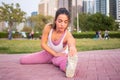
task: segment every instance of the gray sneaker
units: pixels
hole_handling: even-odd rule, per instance
[[[73,77],[76,69],[78,58],[78,56],[76,55],[72,56],[73,57],[69,56],[68,55],[68,60],[66,70],[66,77]]]

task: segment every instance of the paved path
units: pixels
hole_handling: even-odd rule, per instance
[[[27,65],[23,65],[19,64],[19,58],[26,54],[0,54],[0,80],[120,80],[120,49],[115,49],[111,50],[101,50],[89,51],[79,52],[79,59],[76,71],[74,78],[67,78],[65,77],[65,73],[59,70],[60,69],[50,64],[41,64]]]

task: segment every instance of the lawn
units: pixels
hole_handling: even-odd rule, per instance
[[[12,54],[21,53],[29,53],[36,52],[42,50],[40,46],[41,41],[39,40],[0,40],[0,52],[1,54],[6,53]],[[120,48],[120,39],[114,39],[104,40],[88,39],[76,39],[76,43],[78,44],[76,44],[78,52],[79,51],[83,51],[94,50],[98,50],[111,49],[115,49]]]

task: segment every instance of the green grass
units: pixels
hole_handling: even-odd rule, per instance
[[[41,50],[40,45],[40,40],[0,40],[0,53],[29,53],[39,51]]]
[[[41,41],[39,40],[0,40],[0,52],[1,54],[6,53],[10,54],[21,53],[30,53],[40,51],[42,50],[40,46]],[[77,46],[77,50],[80,51],[96,50],[112,49],[115,49],[120,48],[120,39],[115,39],[103,40],[87,39],[76,39],[77,43],[76,41],[77,45],[75,46]]]
[[[113,39],[105,40],[101,40],[97,39],[99,40],[91,39],[78,39],[76,40],[77,42],[77,49],[78,51],[82,51],[95,50],[100,50],[111,49],[115,49],[120,48],[120,39]]]

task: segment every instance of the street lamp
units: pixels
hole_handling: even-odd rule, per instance
[[[79,20],[78,9],[77,0],[76,1],[76,7],[77,19],[77,32],[79,32]]]

